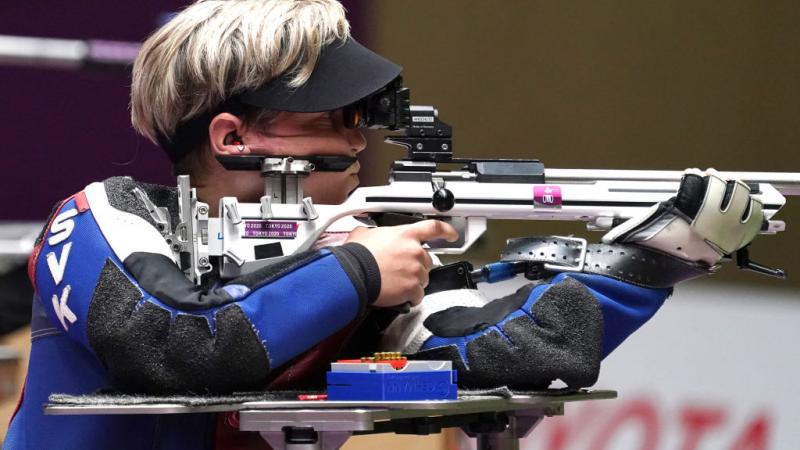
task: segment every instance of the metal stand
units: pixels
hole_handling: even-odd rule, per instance
[[[499,420],[495,422],[482,422],[472,426],[462,427],[463,431],[469,436],[477,439],[477,449],[482,450],[519,450],[519,439],[526,437],[544,418],[545,414],[532,414],[528,415],[529,411],[522,411],[509,415],[500,415]]]
[[[256,418],[240,413],[241,430],[258,430],[263,437],[275,450],[338,450],[351,435],[386,433],[425,435],[441,432],[443,428],[459,427],[470,436],[477,439],[477,449],[482,450],[519,450],[519,438],[526,437],[546,416],[564,412],[562,407],[560,410],[520,411],[513,411],[505,413],[489,413],[454,415],[391,420],[383,422],[374,422],[366,412],[339,410],[319,412],[304,411],[292,418],[285,412],[266,413],[258,412]]]
[[[325,402],[331,407],[324,409],[246,409],[239,412],[240,429],[244,431],[259,431],[266,441],[277,450],[338,450],[351,435],[387,433],[423,435],[439,433],[445,428],[460,428],[470,436],[475,438],[478,450],[519,450],[519,439],[526,437],[547,416],[563,415],[565,402],[612,398],[617,394],[612,391],[597,391],[559,396],[515,396],[511,398],[487,397],[468,397],[453,401],[403,402]],[[339,408],[347,404],[359,404],[354,408]]]
[[[314,428],[306,427],[288,427],[284,430],[279,432],[262,432],[261,435],[269,444],[273,449],[300,450],[338,450],[351,436],[353,432],[345,431],[326,431],[318,432]]]
[[[543,412],[535,412],[525,411],[506,413],[469,414],[461,416],[440,416],[440,418],[422,418],[407,420],[398,420],[382,423],[376,428],[370,429],[369,419],[359,412],[349,411],[330,411],[313,416],[306,411],[297,416],[297,421],[287,420],[286,414],[261,414],[257,421],[248,420],[247,424],[242,423],[241,430],[258,429],[263,438],[276,450],[337,450],[354,434],[370,434],[392,432],[399,434],[427,435],[441,432],[443,428],[459,426],[471,437],[477,438],[477,449],[482,450],[519,450],[519,438],[526,437],[541,420],[547,415]]]
[[[48,404],[44,413],[53,415],[118,414],[164,414],[221,412],[238,411],[240,431],[257,431],[275,450],[338,450],[352,435],[387,433],[425,435],[439,433],[445,428],[460,428],[475,439],[479,450],[519,450],[519,439],[526,436],[547,416],[563,415],[565,402],[572,402],[616,398],[616,391],[584,391],[576,393],[556,395],[499,397],[495,396],[469,396],[447,401],[395,401],[391,402],[371,401],[258,401],[200,406],[191,406],[176,404],[152,402],[148,404],[124,404],[124,398],[117,404],[92,404],[91,397],[77,397],[74,403]]]

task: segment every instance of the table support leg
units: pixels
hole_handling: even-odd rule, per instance
[[[310,427],[285,427],[283,431],[265,432],[260,433],[263,439],[265,439],[274,450],[338,450],[352,435],[352,431],[317,431]]]
[[[519,450],[519,439],[528,435],[533,428],[540,423],[544,416],[540,415],[508,415],[508,425],[504,429],[500,431],[478,433],[474,435],[477,439],[477,450]]]

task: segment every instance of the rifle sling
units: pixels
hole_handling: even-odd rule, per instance
[[[501,255],[501,262],[526,262],[525,275],[528,279],[537,280],[551,277],[560,272],[578,272],[602,275],[635,285],[650,288],[670,288],[679,282],[714,273],[715,267],[706,267],[653,250],[633,245],[622,245],[590,244],[586,245],[585,263],[580,271],[577,270],[584,243],[572,238],[566,238],[555,236],[531,237],[510,239],[506,248]],[[425,290],[426,295],[445,290],[458,289],[475,289],[476,285],[470,276],[472,265],[465,260],[433,269],[430,273],[430,281]]]
[[[525,261],[542,265],[548,264],[547,270],[543,271],[552,274],[561,272],[576,271],[584,245],[586,245],[585,262],[580,272],[606,276],[639,286],[651,288],[670,288],[679,282],[713,273],[715,268],[683,260],[655,250],[633,245],[613,244],[585,244],[576,239],[553,236],[541,236],[510,239],[505,250],[501,254],[501,262]]]

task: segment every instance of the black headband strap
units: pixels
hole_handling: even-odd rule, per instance
[[[208,138],[208,128],[212,119],[220,113],[227,112],[240,117],[245,112],[245,106],[239,101],[238,97],[232,97],[224,102],[220,105],[212,110],[201,114],[179,124],[176,128],[172,137],[170,138],[159,132],[157,138],[158,143],[167,154],[173,164],[177,163],[190,153],[201,146]]]

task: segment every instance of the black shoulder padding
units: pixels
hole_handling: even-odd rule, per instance
[[[156,227],[156,225],[146,208],[133,192],[133,188],[140,188],[157,207],[165,207],[169,211],[171,223],[173,227],[179,223],[178,197],[177,188],[138,182],[129,177],[113,177],[107,179],[103,182],[108,200],[110,205],[116,209],[136,215]]]
[[[141,218],[155,227],[156,225],[153,219],[143,204],[133,193],[133,189],[138,186],[136,182],[129,177],[114,177],[106,179],[103,183],[110,206],[116,209],[133,214]]]
[[[144,290],[168,305],[181,310],[197,310],[220,306],[233,301],[229,294],[221,289],[206,289],[192,283],[170,258],[160,254],[141,252],[133,252],[123,262],[125,267]]]
[[[381,278],[379,268],[377,262],[372,254],[366,247],[358,243],[352,242],[336,247],[327,247],[335,255],[347,274],[359,294],[362,304],[371,304],[375,302],[380,294],[381,286]]]
[[[459,385],[470,388],[481,388],[503,386],[523,390],[547,388],[553,380],[560,379],[571,388],[585,387],[594,384],[598,376],[602,354],[603,321],[600,306],[590,292],[578,281],[568,278],[549,288],[534,305],[531,312],[533,319],[527,314],[510,320],[501,326],[502,334],[494,330],[466,343],[467,361],[463,361],[455,345],[422,351],[414,355],[414,359],[439,359],[444,358],[452,360],[459,372]]]
[[[481,330],[498,323],[505,317],[524,305],[534,285],[530,284],[521,288],[514,293],[502,298],[494,300],[481,307],[474,307],[456,306],[431,314],[424,322],[424,326],[436,336],[445,337],[453,337],[464,336]]]
[[[167,208],[170,214],[171,225],[174,227],[179,223],[179,206],[178,208],[179,199],[177,187],[172,187],[155,184],[151,184],[142,182],[135,182],[137,186],[141,188],[147,195],[154,205]]]
[[[89,308],[87,332],[90,345],[99,359],[123,389],[139,392],[160,394],[173,393],[224,393],[261,387],[269,374],[270,368],[266,352],[243,312],[234,304],[219,310],[215,317],[215,329],[213,333],[206,318],[198,315],[178,314],[172,321],[170,312],[150,302],[140,304],[141,292],[112,261],[107,260],[97,285]]]

